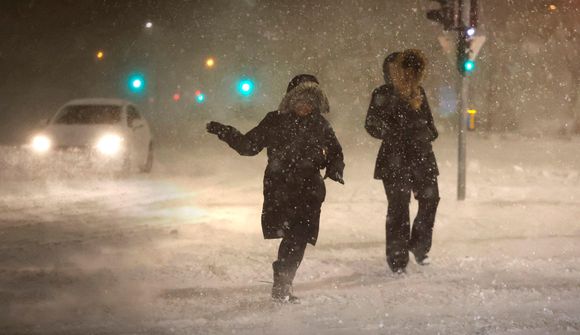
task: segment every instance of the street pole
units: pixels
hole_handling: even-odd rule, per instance
[[[466,118],[466,112],[468,108],[469,98],[469,77],[464,73],[462,72],[459,92],[460,96],[457,107],[458,125],[458,170],[457,193],[457,200],[461,201],[465,200],[466,194],[466,136],[467,131]],[[457,32],[457,43],[463,43],[463,39],[465,38],[465,27],[473,21],[471,14],[471,6],[477,6],[477,0],[459,0],[458,4],[459,8],[459,28]],[[460,53],[460,48],[458,48],[458,53],[457,58],[461,57]]]
[[[469,82],[467,76],[462,76],[460,90],[461,98],[458,103],[458,171],[457,194],[457,199],[461,201],[465,200],[466,192],[466,127],[466,111],[468,107],[469,91]]]
[[[426,13],[427,19],[442,24],[445,31],[457,31],[456,44],[456,64],[460,77],[456,84],[456,92],[458,97],[456,109],[457,117],[458,143],[458,168],[457,197],[458,201],[463,201],[466,196],[466,136],[467,130],[466,115],[469,108],[469,79],[468,75],[475,69],[475,64],[474,60],[481,47],[485,41],[485,36],[476,36],[476,28],[478,24],[478,17],[479,13],[478,0],[431,0],[439,3],[441,8],[430,10]],[[440,36],[439,40],[444,50],[448,53],[453,39],[445,36]]]

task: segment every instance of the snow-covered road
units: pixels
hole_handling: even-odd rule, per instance
[[[271,263],[277,248],[276,241],[263,241],[260,230],[261,180],[266,157],[240,158],[224,145],[204,136],[197,149],[176,151],[162,148],[154,174],[121,178],[33,169],[25,154],[13,148],[2,148],[0,184],[0,334],[491,334],[580,334],[580,140],[505,138],[469,138],[468,199],[462,203],[455,202],[455,140],[445,136],[435,145],[441,171],[440,184],[442,199],[438,213],[431,266],[421,268],[411,262],[406,275],[397,278],[387,272],[384,253],[384,226],[386,203],[381,184],[371,178],[378,143],[363,141],[344,143],[347,160],[346,186],[327,183],[327,199],[323,208],[319,245],[309,248],[296,278],[295,293],[303,299],[302,305],[280,306],[270,302]]]

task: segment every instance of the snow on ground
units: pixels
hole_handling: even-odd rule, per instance
[[[278,243],[260,238],[261,180],[266,157],[242,158],[214,138],[203,136],[191,150],[160,149],[155,173],[122,178],[40,166],[19,148],[0,148],[0,334],[473,334],[580,334],[580,141],[543,138],[469,138],[468,199],[462,203],[455,200],[456,154],[454,138],[444,137],[437,142],[436,151],[442,173],[440,183],[442,198],[438,214],[432,254],[433,265],[422,268],[411,262],[407,274],[399,278],[387,272],[384,253],[384,227],[386,203],[381,183],[371,179],[378,144],[361,136],[344,145],[347,157],[346,186],[328,183],[327,201],[324,205],[319,244],[309,248],[295,282],[295,293],[303,299],[302,305],[280,306],[270,302],[271,265]]]

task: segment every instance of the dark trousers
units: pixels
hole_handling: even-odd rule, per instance
[[[407,266],[409,258],[409,251],[420,257],[426,255],[430,250],[432,243],[432,236],[436,212],[439,201],[437,177],[417,177],[409,183],[383,181],[388,202],[388,208],[386,222],[386,256],[388,265],[392,271],[403,269]],[[418,202],[418,211],[411,229],[409,209],[411,191]]]
[[[307,241],[300,235],[288,234],[281,241],[278,252],[278,259],[273,263],[274,277],[275,284],[286,285],[291,286],[299,266],[303,259],[307,245]]]

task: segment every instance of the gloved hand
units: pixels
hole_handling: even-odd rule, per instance
[[[329,170],[327,167],[325,174],[324,179],[329,178],[339,183],[344,185],[345,183],[343,179],[342,175],[339,171],[335,171]]]
[[[217,135],[220,137],[222,136],[225,131],[226,126],[218,122],[213,121],[209,121],[211,122],[207,123],[206,128],[208,133]]]

